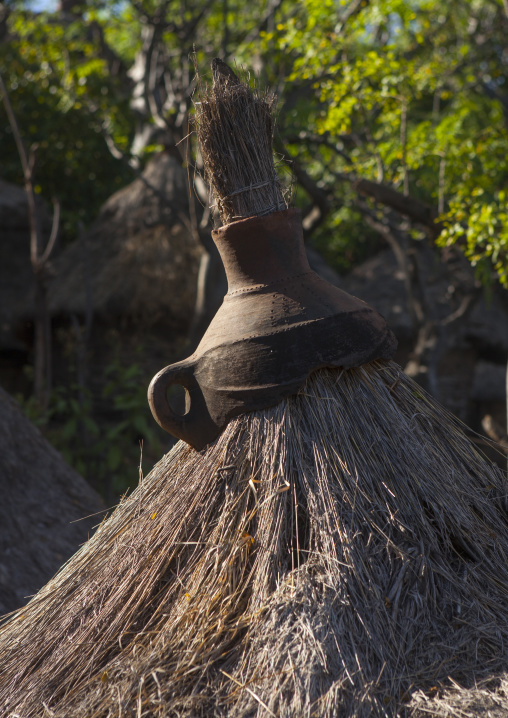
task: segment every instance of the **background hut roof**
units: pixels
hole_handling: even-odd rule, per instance
[[[116,193],[105,203],[98,218],[86,234],[67,248],[54,263],[54,274],[49,287],[49,304],[52,315],[75,313],[85,314],[90,296],[94,312],[108,322],[124,316],[148,325],[161,321],[173,325],[188,324],[194,304],[200,246],[197,238],[193,236],[188,224],[188,200],[187,175],[177,160],[167,153],[161,153],[150,161],[141,177]]]
[[[101,499],[77,472],[70,468],[59,454],[24,415],[15,401],[0,387],[0,615],[19,607],[49,579],[89,536],[94,526],[101,522],[102,515],[79,520],[104,509]]]
[[[345,277],[327,278],[345,291],[364,300],[384,316],[388,324],[399,340],[409,339],[414,331],[409,312],[403,274],[398,267],[395,256],[390,248],[375,255],[357,267]],[[435,255],[430,253],[420,268],[422,272],[421,280],[440,320],[444,319],[459,308],[464,293],[472,291],[475,285],[474,273],[470,266],[458,259],[451,265],[437,260]],[[502,292],[493,292],[489,297],[481,297],[468,317],[465,332],[466,338],[479,349],[482,355],[495,357],[497,361],[504,362],[508,353],[508,317],[506,300]]]

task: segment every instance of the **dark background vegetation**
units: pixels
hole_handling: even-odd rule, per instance
[[[293,184],[293,203],[301,207],[306,238],[314,263],[335,282],[374,303],[393,324],[400,341],[398,360],[436,397],[475,428],[504,439],[503,378],[490,390],[484,383],[502,376],[508,351],[506,308],[508,229],[508,5],[506,0],[268,0],[252,3],[236,0],[127,0],[123,2],[62,0],[57,7],[9,1],[0,6],[0,69],[4,86],[0,108],[0,192],[5,210],[2,216],[0,380],[74,467],[110,500],[136,482],[141,441],[147,470],[170,443],[153,423],[146,402],[146,386],[155,371],[192,350],[220,303],[225,283],[210,237],[210,208],[191,125],[196,63],[206,80],[210,61],[215,55],[250,69],[252,80],[272,87],[280,99],[275,146],[280,175]],[[34,189],[36,228],[30,226],[25,194],[16,194],[11,185]],[[9,103],[26,153],[25,169],[20,159]],[[58,237],[49,257],[46,249],[51,236]]]

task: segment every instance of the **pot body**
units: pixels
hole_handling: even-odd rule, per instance
[[[291,209],[265,216],[240,220],[213,232],[213,237],[223,260],[228,280],[228,293],[193,355],[164,369],[155,376],[149,388],[149,400],[153,415],[163,428],[199,450],[215,439],[234,416],[273,405],[289,394],[295,393],[312,371],[324,367],[354,367],[379,358],[391,358],[397,343],[382,317],[365,303],[326,282],[310,269],[305,252],[299,210]],[[187,397],[185,416],[177,416],[167,402],[167,389],[174,384],[185,386]]]

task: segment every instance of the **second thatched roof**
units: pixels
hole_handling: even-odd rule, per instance
[[[104,205],[98,218],[86,235],[69,246],[55,262],[54,275],[49,288],[49,307],[52,315],[85,314],[90,303],[95,314],[107,322],[115,322],[123,318],[149,326],[160,322],[173,327],[186,327],[192,315],[200,251],[199,241],[193,234],[187,221],[188,205],[187,177],[178,160],[167,153],[161,153],[150,161],[141,177],[113,195]]]
[[[89,516],[105,509],[101,499],[79,474],[66,464],[62,457],[23,414],[15,401],[0,387],[0,615],[19,608],[43,585],[92,533],[93,527],[99,524],[104,514]]]

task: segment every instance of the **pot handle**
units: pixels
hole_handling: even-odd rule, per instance
[[[198,450],[210,442],[210,424],[211,420],[202,391],[194,374],[194,365],[187,360],[168,366],[155,375],[150,384],[148,391],[148,399],[152,413],[156,421],[164,430],[178,438],[182,439]],[[175,413],[169,404],[167,397],[167,391],[170,386],[179,384],[186,389],[186,411],[184,415],[179,415]]]

